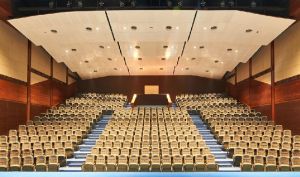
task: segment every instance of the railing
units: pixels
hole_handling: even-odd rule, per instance
[[[112,10],[145,9],[192,9],[215,10],[241,10],[263,14],[284,17],[288,17],[289,9],[289,0],[15,0],[13,6],[15,16],[24,16],[41,14],[65,11],[84,10],[107,10],[114,9]]]

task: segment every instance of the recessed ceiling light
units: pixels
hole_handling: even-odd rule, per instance
[[[87,60],[83,61],[86,63],[89,63],[89,61]]]
[[[196,58],[191,58],[191,60],[196,60]]]
[[[141,68],[138,69],[143,70],[142,66]]]
[[[132,49],[134,47],[131,46],[128,48]]]
[[[202,49],[206,48],[203,46],[198,47],[201,49]]]
[[[254,30],[250,29],[246,29],[245,32],[248,33],[252,32]]]
[[[131,26],[132,31],[133,30],[137,30],[137,27],[135,26]]]
[[[166,26],[166,30],[171,30],[172,28],[172,26]]]
[[[95,73],[99,71],[95,70],[94,70]]]
[[[186,58],[187,62],[189,59],[190,58]]]
[[[93,28],[89,27],[84,28],[88,31],[92,31],[92,29]]]
[[[162,61],[163,59],[163,61],[167,59],[165,58],[161,58]]]
[[[182,72],[184,69],[185,68],[181,68]]]
[[[107,58],[107,60],[112,61],[112,58]]]
[[[111,46],[107,46],[108,50],[110,47]]]
[[[166,45],[164,45],[163,48],[165,48],[165,49],[169,47]]]
[[[104,46],[100,45],[99,48],[104,49]]]
[[[224,64],[224,62],[222,61],[219,63]]]
[[[127,27],[125,26],[124,25],[123,30],[127,30]]]
[[[139,58],[137,59],[141,61],[142,59],[143,58]]]
[[[71,50],[71,51],[76,52],[78,50],[74,48],[72,49]]]
[[[198,47],[194,46],[192,47],[195,49]]]
[[[233,50],[230,48],[227,49],[228,53],[229,52]]]
[[[207,30],[207,27],[203,27],[203,30]]]
[[[116,68],[114,68],[114,70],[119,70]]]
[[[95,28],[97,32],[98,31],[101,29],[98,27]]]
[[[220,61],[218,60],[213,61],[216,63],[217,63]]]
[[[188,66],[186,69],[185,67],[185,70],[189,70]]]
[[[163,68],[160,68],[160,70],[163,70]]]
[[[176,26],[176,30],[179,30],[179,28],[180,27]]]
[[[211,30],[215,30],[219,27],[216,26],[213,26],[212,25]]]
[[[140,49],[140,46],[135,46],[136,49]]]
[[[65,50],[65,53],[69,53],[69,50]]]
[[[51,33],[57,33],[58,31],[53,29],[49,31],[53,32]]]
[[[236,50],[235,49],[235,53],[238,53],[240,51]]]

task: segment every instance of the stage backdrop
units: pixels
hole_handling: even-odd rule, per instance
[[[221,80],[210,79],[194,76],[111,76],[107,77],[99,78],[87,80],[83,80],[78,83],[79,91],[82,92],[112,93],[121,93],[127,95],[130,100],[134,93],[139,94],[144,94],[144,85],[158,85],[160,94],[169,93],[173,102],[176,95],[183,93],[189,93],[193,94],[200,93],[223,92],[225,91],[225,82]]]

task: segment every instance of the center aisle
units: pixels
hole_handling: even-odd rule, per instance
[[[86,139],[83,139],[83,142],[79,147],[78,151],[75,151],[74,154],[74,158],[67,159],[67,163],[66,167],[62,167],[58,170],[60,171],[65,172],[80,172],[82,164],[85,162],[87,154],[90,154],[91,152],[92,147],[95,145],[97,140],[101,134],[104,130],[109,120],[112,116],[113,115],[102,115],[101,119],[96,123],[91,131],[91,132]]]
[[[213,155],[215,156],[216,162],[217,163],[219,167],[219,171],[221,171],[226,172],[224,171],[231,172],[240,171],[240,168],[238,167],[234,167],[233,164],[233,159],[228,158],[227,156],[227,152],[222,150],[223,145],[218,144],[217,140],[214,137],[207,126],[202,120],[199,115],[190,115],[192,119],[198,130],[202,136],[207,145],[210,149]]]

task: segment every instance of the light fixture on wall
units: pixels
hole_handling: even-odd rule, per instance
[[[66,7],[69,8],[72,6],[72,1],[70,0],[68,0],[66,4]]]
[[[98,0],[97,5],[99,6],[97,7],[103,8],[105,4],[104,1],[105,0]]]
[[[82,8],[83,7],[83,3],[82,0],[77,0],[77,4],[78,8]]]
[[[50,0],[49,3],[49,8],[54,8],[54,0]]]
[[[252,8],[256,8],[257,7],[257,3],[256,0],[252,0],[250,5]]]

